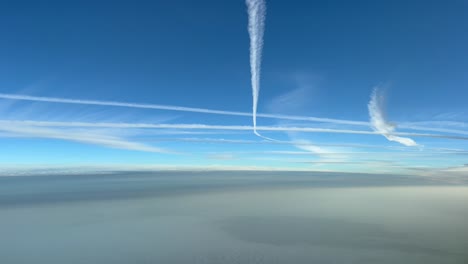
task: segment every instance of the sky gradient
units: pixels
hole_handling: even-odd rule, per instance
[[[265,32],[261,29],[262,18],[255,20],[250,31],[247,7],[244,1],[116,1],[111,3],[104,1],[3,1],[0,5],[0,85],[0,165],[4,174],[14,174],[30,168],[101,168],[140,169],[167,168],[289,170],[396,173],[429,175],[464,174],[468,171],[468,109],[466,104],[468,73],[468,4],[464,1],[358,1],[353,3],[344,1],[266,1]],[[257,117],[252,118],[254,109],[258,109]],[[253,34],[261,39],[252,40]]]

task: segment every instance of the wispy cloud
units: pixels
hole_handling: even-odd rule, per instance
[[[325,148],[314,144],[308,140],[300,139],[293,138],[293,141],[297,144],[294,144],[295,147],[301,150],[317,155],[320,159],[320,161],[342,161],[346,160],[348,156],[338,152],[343,152],[343,151],[335,149],[328,147]]]
[[[468,135],[468,131],[460,129],[468,129],[468,123],[461,122],[455,121],[420,121],[418,122],[410,122],[402,123],[398,124],[398,127],[413,130],[417,130],[432,131],[442,133],[458,134],[463,135]]]
[[[295,80],[298,88],[289,91],[272,99],[268,106],[269,109],[274,112],[283,112],[287,113],[296,112],[302,112],[306,107],[310,107],[309,100],[310,91],[310,87],[304,84],[303,79],[301,83],[297,80]],[[312,142],[308,140],[299,137],[297,131],[285,131],[287,134],[290,140],[293,144],[292,145],[298,149],[308,152],[310,156],[311,155],[317,156],[321,159],[329,159],[334,150],[332,150],[328,147],[324,147],[312,144]],[[293,126],[290,122],[283,121],[278,123],[282,125]]]
[[[368,154],[372,156],[378,156],[383,155],[392,157],[397,156],[399,157],[404,156],[415,157],[413,156],[441,158],[433,154],[448,155],[467,155],[468,151],[463,149],[431,148],[429,147],[425,148],[423,152],[413,148],[406,147],[379,145],[356,144],[350,143],[313,143],[307,140],[287,141],[274,142],[266,140],[259,141],[215,138],[158,138],[151,141],[160,142],[176,142],[199,143],[222,144],[236,144],[259,145],[285,145],[304,146],[308,149],[301,149],[302,151],[279,150],[242,152],[241,154],[264,154],[287,155],[312,155],[322,153],[327,156],[340,155],[353,155],[355,157]],[[369,149],[373,151],[351,150],[345,150],[350,148],[361,149]],[[388,151],[381,151],[382,148]],[[321,147],[318,149],[315,147]]]
[[[383,104],[384,98],[379,89],[375,88],[372,93],[370,101],[368,107],[370,117],[370,121],[372,126],[374,130],[385,137],[390,141],[397,142],[406,146],[419,146],[416,142],[410,138],[397,136],[395,134],[395,125],[390,123],[386,120],[385,115],[383,108],[384,106]]]
[[[306,106],[310,107],[311,89],[304,86],[290,91],[275,97],[267,104],[267,110],[272,113],[276,113],[295,114],[299,112],[304,112]]]
[[[209,159],[220,160],[233,160],[237,157],[234,154],[230,153],[214,153],[216,154],[211,154],[207,156]]]
[[[16,122],[8,122],[8,124],[0,123],[0,131],[16,135],[35,138],[45,138],[65,140],[97,145],[113,148],[131,150],[148,152],[169,153],[169,151],[140,143],[128,141],[122,138],[90,132],[82,132],[70,130],[56,129],[47,128],[24,125]]]
[[[293,145],[316,146],[336,147],[359,148],[382,149],[399,150],[403,150],[407,151],[409,149],[405,147],[388,146],[384,145],[353,144],[355,143],[337,143],[333,144],[329,143],[313,143],[301,141],[275,141],[263,140],[259,141],[251,140],[227,139],[219,138],[157,138],[153,141],[175,141],[199,143],[234,144],[255,144],[278,145]],[[454,150],[450,149],[444,149],[444,151],[461,152],[464,150],[458,149]],[[430,150],[428,147],[424,150]],[[305,152],[309,154],[311,152]]]

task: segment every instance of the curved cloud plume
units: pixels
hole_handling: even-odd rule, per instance
[[[265,20],[266,5],[264,0],[246,0],[247,7],[248,11],[248,30],[250,38],[250,58],[251,76],[251,80],[253,100],[253,109],[252,113],[253,123],[253,129],[255,134],[261,137],[256,129],[256,123],[257,109],[260,86],[261,57],[262,55]]]
[[[375,88],[372,93],[370,102],[368,103],[368,107],[370,118],[371,125],[373,129],[377,132],[381,134],[385,137],[390,141],[397,142],[406,146],[419,146],[416,142],[410,138],[402,137],[394,135],[395,131],[395,125],[389,123],[386,119],[384,114],[383,107],[384,96],[380,92],[379,88]]]

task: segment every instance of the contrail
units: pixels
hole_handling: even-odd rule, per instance
[[[11,124],[16,125],[38,126],[49,127],[89,127],[112,128],[135,128],[158,129],[190,129],[213,130],[252,130],[254,126],[242,125],[218,125],[196,124],[160,124],[138,123],[120,123],[98,122],[71,122],[49,121],[19,120],[0,120],[0,126],[7,126]],[[297,127],[266,126],[258,126],[256,130],[265,131],[284,131],[311,132],[335,133],[358,134],[363,134],[370,135],[379,133],[372,131],[350,130],[331,129],[323,128]]]
[[[370,118],[371,123],[374,130],[379,133],[386,137],[389,141],[393,141],[397,142],[406,146],[419,146],[416,142],[410,138],[396,136],[394,130],[395,132],[395,125],[388,123],[385,117],[383,110],[383,96],[379,93],[379,89],[375,88],[372,93],[370,103],[369,101],[368,107]]]
[[[87,100],[63,98],[25,95],[0,93],[0,98],[4,99],[41,102],[71,104],[105,106],[122,107],[133,108],[162,110],[197,113],[236,116],[241,116],[250,117],[252,113],[233,111],[229,111],[201,108],[187,107],[170,105],[154,104],[147,104],[127,102],[106,101],[96,100]],[[360,126],[370,127],[372,125],[368,122],[316,117],[300,116],[276,114],[272,114],[258,113],[256,117],[284,120],[304,121],[326,123],[345,125]],[[411,123],[398,124],[399,128],[422,131],[432,131],[442,133],[449,133],[467,135],[468,131],[462,130],[417,126],[418,122],[413,124]]]
[[[95,100],[84,100],[76,99],[60,98],[52,97],[32,96],[26,95],[8,94],[0,93],[0,98],[16,100],[35,101],[54,103],[77,104],[87,105],[110,106],[120,107],[137,108],[147,109],[168,110],[172,111],[193,112],[209,114],[231,115],[244,116],[249,116],[252,114],[248,113],[231,111],[215,110],[201,108],[197,108],[178,106],[155,104],[128,103],[126,102],[105,101]]]
[[[433,128],[425,127],[409,124],[397,124],[398,129],[399,128],[403,128],[412,130],[427,131],[433,131],[443,133],[460,134],[464,135],[468,135],[468,131],[460,130],[456,129],[444,128],[439,128],[437,127]]]
[[[264,0],[246,0],[247,7],[248,11],[248,30],[250,38],[250,57],[251,79],[253,102],[252,116],[253,120],[253,130],[256,135],[262,137],[257,131],[256,127],[257,109],[260,86],[261,59],[262,55],[263,45],[263,40],[265,21],[266,5]]]
[[[169,129],[189,129],[212,130],[235,130],[239,131],[248,130],[252,130],[253,126],[235,125],[217,125],[195,124],[158,124],[136,123],[113,123],[73,122],[39,121],[28,120],[0,120],[0,127],[14,125],[38,126],[47,127],[90,127],[113,128],[124,128]],[[378,131],[365,131],[361,130],[339,129],[304,127],[263,126],[258,126],[257,130],[262,131],[291,132],[329,133],[350,134],[373,135],[381,135],[382,133]],[[406,136],[421,137],[438,138],[464,140],[468,140],[468,137],[434,134],[417,133],[395,132],[393,136]]]
[[[198,113],[237,116],[246,116],[250,117],[252,113],[233,111],[216,110],[203,108],[186,107],[180,106],[156,104],[149,104],[121,102],[112,101],[90,100],[72,99],[66,98],[48,97],[0,93],[0,98],[6,99],[43,102],[56,103],[90,105],[124,107],[132,108],[149,109],[174,111]],[[367,122],[335,119],[328,118],[312,117],[286,115],[274,114],[264,114],[260,113],[256,116],[265,118],[304,121],[318,122],[340,124],[346,125],[367,126],[371,125]]]

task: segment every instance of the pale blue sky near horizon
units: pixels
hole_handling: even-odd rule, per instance
[[[364,122],[370,122],[368,105],[374,88],[379,87],[386,100],[381,113],[388,118],[384,128],[400,132],[432,134],[437,136],[398,135],[391,131],[386,135],[408,137],[416,143],[406,145],[391,141],[382,135],[363,134],[377,129],[364,125],[351,125],[338,122],[315,122],[258,117],[258,126],[319,128],[327,131],[318,133],[290,131],[259,131],[264,135],[282,142],[270,141],[256,136],[252,130],[233,127],[252,125],[252,117],[112,106],[29,101],[0,98],[0,167],[101,165],[136,166],[322,170],[352,172],[467,173],[468,108],[466,102],[468,94],[468,2],[462,1],[267,1],[258,113],[315,117]],[[0,94],[177,106],[252,113],[252,90],[250,80],[248,19],[245,1],[1,1],[0,6]],[[174,128],[130,128],[135,124],[173,124]],[[195,129],[185,124],[232,126],[225,129]],[[125,124],[120,128],[102,126],[102,123]],[[24,121],[47,122],[39,125]]]

